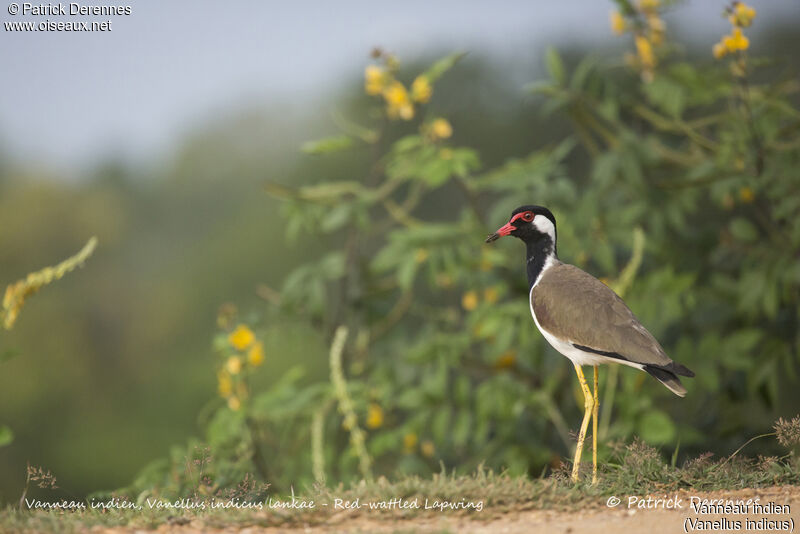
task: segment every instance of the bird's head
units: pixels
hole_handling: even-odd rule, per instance
[[[494,233],[487,237],[486,242],[493,242],[501,237],[510,235],[518,238],[527,243],[535,243],[549,238],[554,249],[556,244],[556,223],[555,218],[551,211],[545,207],[533,205],[525,205],[514,210],[508,222]]]

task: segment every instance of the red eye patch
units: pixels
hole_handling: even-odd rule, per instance
[[[534,214],[530,211],[526,211],[526,212],[519,213],[515,215],[510,219],[509,224],[514,222],[516,220],[521,218],[523,220],[527,222],[531,222],[534,218]]]

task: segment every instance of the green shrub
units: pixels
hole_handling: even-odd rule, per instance
[[[521,247],[511,242],[488,248],[482,238],[506,221],[513,207],[532,202],[550,207],[559,221],[559,255],[614,286],[674,359],[696,371],[686,400],[678,399],[643,373],[604,367],[601,371],[600,442],[639,436],[649,444],[704,451],[709,435],[722,448],[759,431],[779,413],[780,376],[797,371],[800,292],[800,112],[795,99],[797,80],[777,76],[770,60],[749,57],[742,30],[746,25],[731,6],[732,31],[705,61],[691,62],[679,56],[666,36],[658,2],[622,3],[612,22],[618,32],[629,33],[635,50],[624,69],[588,58],[570,68],[553,49],[546,56],[551,79],[534,85],[544,113],[539,129],[557,117],[570,119],[574,135],[491,169],[482,169],[478,149],[456,145],[458,126],[435,112],[436,80],[457,65],[460,55],[446,57],[415,77],[406,77],[395,57],[378,51],[366,72],[365,91],[377,104],[365,124],[340,119],[342,134],[305,145],[309,157],[337,159],[342,151],[353,154],[362,171],[348,180],[320,180],[299,188],[269,183],[268,192],[283,199],[288,235],[326,253],[296,268],[278,292],[270,292],[263,323],[289,316],[309,322],[328,343],[340,326],[332,382],[303,385],[296,370],[268,391],[251,391],[246,384],[250,367],[229,369],[246,385],[238,392],[221,381],[221,394],[229,401],[212,416],[206,440],[213,450],[213,492],[252,471],[282,490],[316,479],[341,480],[393,472],[428,475],[446,467],[470,472],[481,465],[514,473],[539,473],[569,452],[583,402],[572,369],[541,337],[530,320]],[[142,479],[135,487],[187,491],[176,486],[188,453],[177,450],[171,466]],[[228,322],[217,343],[222,373],[234,350],[225,338],[238,323]],[[653,458],[647,466],[664,470],[663,462]]]

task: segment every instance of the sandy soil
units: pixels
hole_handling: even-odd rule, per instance
[[[536,510],[526,510],[497,513],[486,507],[482,512],[468,514],[445,512],[420,513],[410,518],[391,518],[376,512],[341,512],[331,517],[325,525],[297,525],[289,527],[251,527],[224,529],[210,529],[205,525],[194,523],[183,525],[162,525],[156,532],[191,534],[202,532],[250,534],[306,533],[310,534],[422,532],[486,533],[599,533],[673,534],[681,532],[793,532],[800,517],[800,487],[779,487],[706,493],[685,491],[669,495],[674,500],[665,502],[651,501],[650,508],[638,508],[638,501],[629,507],[629,496],[619,496],[620,504],[609,508],[605,499],[576,512],[563,512]],[[712,504],[724,504],[717,501],[721,499],[742,502],[752,499],[762,505],[788,505],[788,509],[778,510],[773,508],[771,513],[753,513],[753,507],[748,507],[748,513],[715,513],[711,510],[695,510],[692,505],[702,499],[715,500]],[[93,532],[127,534],[148,532],[129,529],[92,529]],[[666,495],[650,495],[655,499]],[[765,519],[774,523],[764,525]]]

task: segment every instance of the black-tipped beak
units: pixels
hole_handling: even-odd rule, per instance
[[[504,236],[510,235],[513,231],[518,230],[510,221],[500,228],[494,233],[488,236],[485,241],[486,243],[490,243]]]

